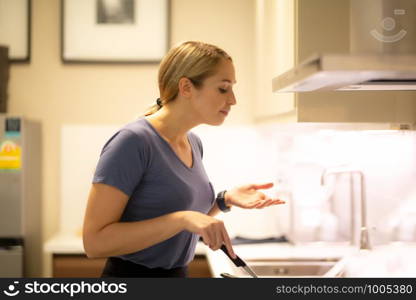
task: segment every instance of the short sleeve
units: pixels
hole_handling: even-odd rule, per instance
[[[99,159],[93,178],[93,183],[101,183],[110,185],[116,187],[130,197],[141,180],[145,171],[147,163],[147,157],[145,149],[145,141],[133,132],[129,130],[121,130],[114,135],[104,146]]]

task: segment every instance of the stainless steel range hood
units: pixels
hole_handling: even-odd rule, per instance
[[[332,90],[337,91],[384,90],[416,90],[416,24],[413,18],[416,13],[416,1],[412,0],[350,0],[350,53],[344,54],[322,54],[311,57],[292,69],[278,76],[273,79],[273,92],[299,92]]]
[[[312,58],[304,62],[298,66],[273,79],[273,91],[290,92],[300,92],[324,90],[337,90],[341,91],[350,90],[416,90],[416,55],[358,55],[324,54]]]

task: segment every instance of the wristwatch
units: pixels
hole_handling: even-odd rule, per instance
[[[216,202],[218,206],[221,211],[226,212],[230,211],[231,207],[226,205],[225,200],[225,196],[226,190],[225,190],[218,193],[216,198]]]

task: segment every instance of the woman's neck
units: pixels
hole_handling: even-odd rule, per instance
[[[160,110],[146,118],[159,133],[170,143],[176,145],[180,145],[187,142],[187,134],[189,130],[198,125],[195,121],[191,119],[187,113],[182,110],[175,110],[175,108],[169,105],[170,106],[163,106]]]

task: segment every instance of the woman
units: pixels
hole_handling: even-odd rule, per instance
[[[187,265],[193,258],[196,244],[199,237],[213,250],[217,250],[224,244],[231,255],[235,257],[230,239],[223,222],[213,217],[221,210],[226,211],[232,206],[247,208],[260,208],[284,202],[277,199],[270,199],[258,190],[272,187],[272,183],[260,185],[251,184],[220,192],[216,197],[202,164],[203,149],[199,137],[189,130],[200,124],[221,125],[236,101],[232,87],[235,83],[235,73],[231,57],[218,47],[200,42],[188,41],[170,50],[161,62],[159,73],[160,98],[145,116],[123,127],[104,145],[94,176],[85,216],[83,234],[84,247],[88,257],[108,257],[102,277],[186,277]]]

